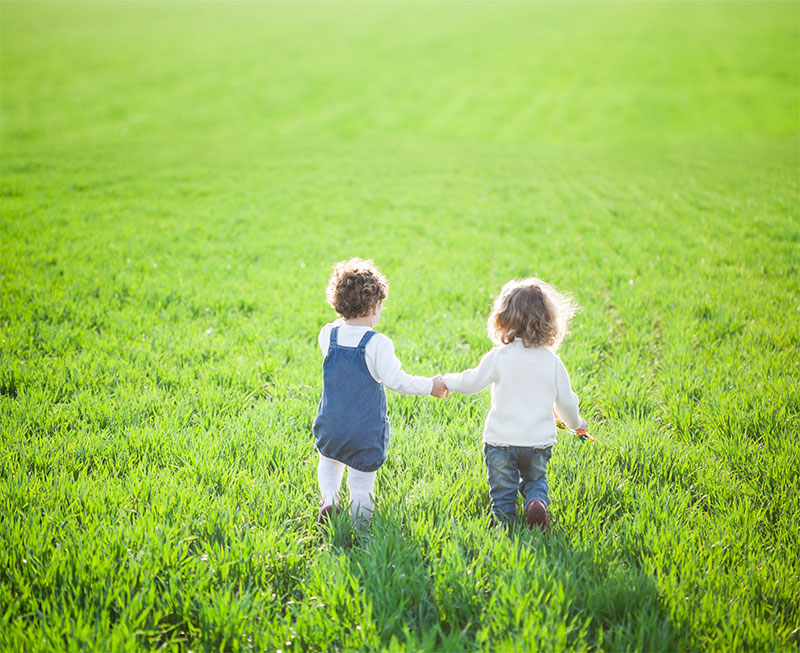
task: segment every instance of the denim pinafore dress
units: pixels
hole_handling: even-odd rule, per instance
[[[331,330],[329,348],[323,364],[323,387],[317,415],[313,424],[317,448],[323,456],[339,461],[359,471],[368,472],[377,470],[386,458],[390,433],[384,385],[374,380],[367,366],[365,356],[366,345],[375,334],[373,330],[365,333],[357,347],[345,347],[338,344],[338,326]]]

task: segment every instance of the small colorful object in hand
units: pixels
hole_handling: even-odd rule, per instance
[[[594,442],[596,440],[584,429],[578,429],[572,434],[576,437],[582,440]],[[557,418],[556,419],[556,425],[558,429],[568,430],[564,422]]]

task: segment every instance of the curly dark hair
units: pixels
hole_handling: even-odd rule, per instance
[[[388,295],[388,282],[375,266],[372,260],[364,260],[357,257],[349,260],[340,262],[335,265],[326,290],[326,298],[330,306],[341,316],[346,319],[362,317],[368,315],[378,303],[382,302]]]

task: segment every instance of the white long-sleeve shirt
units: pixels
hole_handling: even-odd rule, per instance
[[[410,375],[404,372],[400,361],[395,354],[393,342],[386,336],[377,332],[367,344],[365,351],[366,364],[371,375],[376,382],[383,383],[385,387],[398,393],[413,395],[429,395],[432,390],[433,382],[431,378]],[[339,327],[337,342],[340,346],[357,347],[364,334],[371,329],[366,326],[353,326],[346,324],[342,318],[323,326],[317,338],[324,358],[327,354],[330,341],[330,334],[333,327]]]
[[[568,374],[559,357],[549,350],[541,347],[526,348],[519,338],[509,344],[496,347],[484,356],[477,367],[457,374],[444,374],[444,381],[449,390],[463,394],[474,394],[492,385],[492,405],[485,421],[483,441],[488,444],[506,446],[544,447],[556,443],[556,430],[553,408],[569,428],[575,429],[582,424],[578,399],[571,387]]]

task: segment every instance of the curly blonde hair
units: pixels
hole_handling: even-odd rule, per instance
[[[378,303],[382,302],[388,295],[388,282],[375,266],[372,260],[365,260],[358,258],[353,258],[335,264],[326,291],[326,299],[330,306],[342,317],[346,319],[362,317],[368,315]]]
[[[560,345],[567,332],[569,322],[579,309],[578,305],[569,297],[561,293],[552,286],[536,278],[530,278],[522,280],[513,280],[506,283],[495,301],[488,321],[487,328],[490,339],[497,344],[508,344],[520,337],[525,347],[545,347],[555,351]]]

